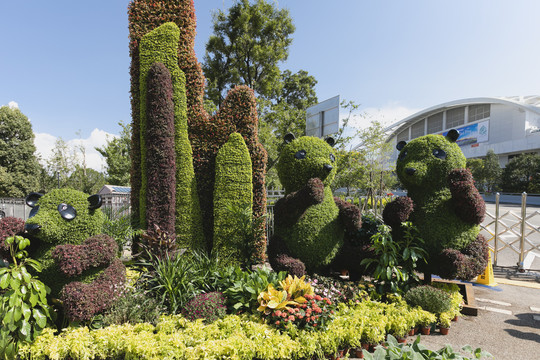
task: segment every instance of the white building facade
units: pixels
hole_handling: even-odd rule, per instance
[[[472,98],[453,101],[434,106],[412,115],[386,128],[390,133],[387,141],[392,143],[395,150],[390,161],[394,164],[399,152],[394,147],[400,141],[408,141],[427,134],[438,134],[445,135],[451,129],[456,129],[461,133],[457,142],[467,158],[481,158],[486,156],[487,151],[491,149],[498,155],[501,167],[505,167],[509,160],[522,153],[533,153],[540,154],[540,96],[488,98]]]

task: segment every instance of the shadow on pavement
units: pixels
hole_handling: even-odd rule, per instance
[[[536,333],[530,332],[523,332],[518,330],[512,329],[505,329],[505,330],[510,336],[524,340],[529,340],[534,341],[538,343],[540,343],[540,335]]]
[[[511,319],[505,320],[505,323],[516,326],[520,326],[529,327],[537,329],[540,329],[540,322],[534,320],[533,315],[537,315],[536,314],[528,313],[519,313],[521,314],[516,314],[514,315],[516,319]]]

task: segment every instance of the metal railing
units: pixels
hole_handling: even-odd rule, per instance
[[[540,211],[531,208],[527,209],[527,194],[522,192],[521,199],[521,204],[519,213],[508,210],[501,215],[500,195],[498,192],[495,197],[495,208],[494,213],[486,212],[486,216],[484,221],[480,226],[484,235],[488,241],[493,255],[493,266],[514,267],[519,271],[532,270],[531,267],[535,257],[540,257],[535,251],[540,252]]]

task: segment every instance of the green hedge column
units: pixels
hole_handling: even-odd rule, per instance
[[[234,229],[236,219],[230,214],[229,207],[234,206],[243,208],[249,205],[251,214],[253,203],[252,165],[249,151],[242,136],[238,133],[232,133],[228,140],[218,152],[216,159],[216,169],[214,195],[214,240],[213,248],[219,254],[233,262],[241,264],[245,263],[245,249],[249,244],[245,244],[242,235],[238,234]]]
[[[141,39],[139,50],[140,78],[140,125],[141,171],[140,214],[141,226],[146,228],[146,191],[148,184],[146,161],[146,142],[145,138],[147,121],[146,112],[147,75],[150,68],[155,62],[162,62],[167,68],[172,76],[175,128],[176,176],[176,234],[179,247],[196,248],[205,248],[202,227],[202,221],[193,166],[193,156],[187,128],[185,75],[178,66],[178,49],[180,38],[180,31],[177,25],[173,23],[165,23],[147,34]]]

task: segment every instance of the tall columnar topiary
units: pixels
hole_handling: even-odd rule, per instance
[[[226,259],[239,264],[245,263],[246,254],[245,249],[252,244],[246,244],[242,234],[234,231],[236,219],[232,216],[230,209],[236,207],[243,208],[247,206],[252,209],[253,198],[252,167],[249,151],[240,133],[233,133],[219,151],[216,160],[214,202],[214,234],[213,249]]]
[[[218,150],[227,140],[230,134],[237,132],[243,135],[251,155],[253,170],[253,217],[260,217],[265,214],[266,204],[266,193],[264,183],[267,156],[257,137],[257,126],[258,122],[255,97],[252,90],[245,86],[239,86],[231,90],[215,116],[209,117],[203,108],[204,79],[200,65],[196,58],[194,50],[195,28],[195,12],[192,0],[133,0],[129,6],[129,18],[131,65],[131,86],[133,129],[132,165],[134,169],[140,166],[140,119],[139,48],[142,36],[166,22],[173,22],[177,24],[182,34],[177,46],[178,64],[186,78],[186,96],[189,136],[193,150],[193,163],[196,175],[201,211],[205,221],[204,232],[209,245],[213,238],[213,197],[215,173],[215,160]],[[260,263],[265,257],[266,239],[263,231],[261,237],[255,242],[253,258]],[[132,196],[137,197],[140,180],[138,171],[132,171]],[[135,214],[139,214],[138,199],[132,199],[132,210]],[[265,227],[265,222],[261,222],[261,226]]]
[[[174,106],[174,134],[176,171],[171,180],[176,183],[176,202],[175,206],[176,228],[176,234],[181,246],[204,248],[201,214],[193,165],[193,156],[188,134],[186,110],[185,76],[178,66],[177,48],[180,37],[180,31],[176,24],[170,22],[162,25],[145,35],[141,40],[139,57],[140,63],[140,122],[139,126],[140,136],[141,186],[139,195],[140,213],[140,223],[143,227],[146,223],[145,216],[147,212],[146,205],[148,187],[153,185],[148,180],[147,168],[148,142],[145,138],[147,127],[147,78],[150,67],[157,62],[161,62],[169,70],[172,83],[172,99]],[[163,177],[161,181],[172,181]]]
[[[175,237],[175,220],[176,190],[175,177],[176,173],[174,131],[174,114],[173,91],[171,76],[169,71],[162,63],[156,62],[151,67],[148,73],[147,84],[147,101],[146,148],[147,176],[148,184],[146,194],[147,198],[146,217],[148,224],[148,228],[151,232],[156,226],[166,232],[173,238]]]
[[[488,247],[485,240],[479,233],[479,225],[482,221],[485,213],[485,203],[474,185],[470,171],[465,169],[466,159],[456,142],[459,134],[456,130],[450,130],[447,136],[428,135],[414,139],[408,143],[401,142],[396,146],[400,152],[396,167],[398,178],[408,191],[408,197],[401,197],[386,205],[383,214],[384,221],[392,227],[395,236],[401,236],[401,222],[410,220],[418,230],[429,256],[428,264],[422,268],[429,275],[436,274],[445,278],[470,280],[481,273],[487,265]]]

